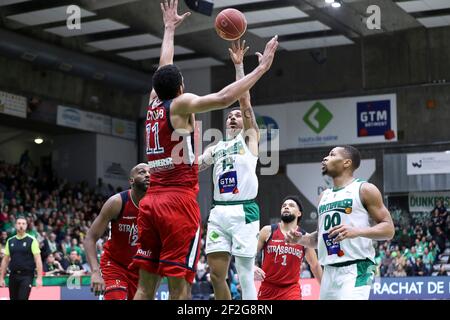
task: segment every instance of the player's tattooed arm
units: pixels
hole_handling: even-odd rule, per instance
[[[209,168],[214,162],[214,158],[212,152],[213,147],[208,147],[203,154],[199,156],[198,161],[198,168],[199,172],[203,171]]]
[[[259,130],[253,110],[251,104],[250,93],[248,89],[238,100],[240,105],[240,109],[243,123],[243,135],[250,152],[257,157],[259,153],[259,147],[260,135]],[[242,41],[238,40],[233,42],[231,48],[229,48],[230,57],[235,66],[236,76],[237,81],[245,77],[244,66],[243,62],[245,54],[249,48],[245,46],[245,40]]]
[[[239,102],[243,121],[244,131],[248,136],[253,136],[257,138],[257,141],[259,141],[259,129],[257,125],[256,119],[251,105],[250,93],[251,92],[247,91],[239,98]],[[229,48],[230,57],[233,62],[235,66],[236,76],[236,80],[242,79],[245,75],[243,62],[245,54],[250,48],[245,46],[245,40],[241,41],[239,40],[232,42],[231,48]]]

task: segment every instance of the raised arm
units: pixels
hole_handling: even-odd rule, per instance
[[[244,130],[244,134],[247,145],[252,153],[258,157],[258,143],[260,139],[259,129],[256,120],[251,104],[250,96],[250,92],[246,91],[239,99],[240,108],[242,116]],[[231,59],[235,65],[236,73],[236,79],[237,81],[243,78],[245,75],[243,62],[245,53],[248,51],[249,47],[245,47],[245,40],[243,40],[241,44],[240,40],[232,42],[232,48],[229,49]]]
[[[236,101],[258,81],[270,68],[272,64],[276,50],[278,46],[277,36],[274,36],[266,45],[264,54],[258,54],[259,58],[259,65],[250,73],[241,79],[227,86],[218,92],[204,96],[199,96],[192,94],[185,93],[173,100],[171,107],[171,112],[177,114],[182,115],[194,113],[200,113],[213,110],[224,109],[231,105]]]
[[[329,236],[331,238],[337,235],[335,242],[336,241],[341,241],[348,238],[363,237],[369,238],[375,240],[388,240],[392,239],[395,233],[394,225],[390,213],[383,203],[381,194],[377,187],[370,183],[363,183],[360,190],[360,195],[362,203],[368,211],[369,215],[375,223],[374,226],[363,228],[359,228],[348,225],[341,224],[330,229]]]
[[[245,76],[244,67],[244,62],[243,64],[244,57],[249,48],[248,45],[246,48],[245,45],[246,41],[244,39],[242,42],[238,40],[232,42],[232,46],[228,49],[230,54],[230,57],[235,67],[236,73],[236,81],[240,80]],[[251,107],[250,97],[250,93],[251,92],[247,91],[239,98],[239,102],[242,110],[242,106],[247,107]],[[249,129],[245,127],[246,124],[244,119],[244,129]]]
[[[180,16],[177,12],[178,0],[166,0],[160,4],[163,16],[164,26],[164,32],[163,41],[161,47],[161,51],[159,63],[159,68],[166,65],[173,64],[174,52],[174,37],[176,28],[183,22],[185,18],[189,16],[192,13],[187,12]],[[153,89],[150,96],[150,101],[156,98],[156,93]]]
[[[119,194],[116,194],[108,199],[103,206],[99,214],[92,224],[87,233],[84,243],[86,255],[88,262],[92,272],[91,279],[91,290],[97,295],[104,291],[105,285],[101,275],[98,260],[97,261],[96,243],[100,237],[104,234],[108,227],[110,221],[116,219],[119,215],[122,204],[122,200]]]

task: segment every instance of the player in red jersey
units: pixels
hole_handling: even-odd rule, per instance
[[[271,66],[278,44],[276,36],[268,42],[263,54],[258,54],[259,64],[251,73],[216,93],[200,96],[184,92],[184,82],[181,73],[173,63],[175,30],[189,14],[177,15],[178,0],[170,0],[160,4],[165,26],[159,66],[153,77],[153,89],[151,93],[146,121],[147,158],[151,171],[151,183],[147,193],[141,202],[138,220],[139,239],[138,250],[130,268],[139,268],[139,283],[135,299],[153,299],[162,276],[168,277],[170,299],[190,299],[190,285],[193,281],[200,250],[199,243],[201,236],[200,224],[201,220],[199,207],[196,199],[198,191],[198,166],[192,145],[195,121],[194,114],[214,110],[223,109],[231,105],[253,86]]]
[[[116,194],[108,199],[103,206],[100,213],[93,223],[88,232],[84,241],[88,262],[92,271],[91,280],[91,290],[97,295],[104,294],[104,300],[132,300],[136,291],[138,279],[138,273],[129,271],[128,267],[137,251],[137,241],[138,235],[137,226],[137,222],[139,203],[148,188],[150,175],[148,164],[142,163],[135,166],[130,172],[130,176],[129,180],[131,189]],[[108,241],[104,245],[104,251],[101,257],[100,264],[100,269],[97,261],[96,244],[97,240],[103,235],[108,228],[110,225],[110,233]]]
[[[302,215],[302,206],[300,200],[297,196],[288,196],[284,199],[281,209],[281,223],[265,226],[261,229],[258,244],[258,252],[263,251],[263,255],[262,268],[255,267],[255,279],[262,281],[258,294],[258,300],[301,300],[301,289],[299,283],[302,262],[304,257],[308,263],[314,276],[320,283],[322,275],[322,269],[318,261],[315,250],[295,244],[289,244],[285,242],[285,235],[289,230],[297,227]]]

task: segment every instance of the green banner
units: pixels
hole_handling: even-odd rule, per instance
[[[43,279],[43,286],[66,286],[68,283],[68,281],[74,282],[76,278],[80,278],[80,285],[85,286],[91,285],[90,284],[90,276],[72,277],[69,281],[69,276],[45,276],[41,279]],[[9,285],[9,277],[6,277],[5,280],[6,285]],[[33,281],[33,285],[35,285],[35,283],[36,277]]]

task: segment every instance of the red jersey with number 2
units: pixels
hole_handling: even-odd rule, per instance
[[[194,137],[193,133],[179,131],[175,132],[170,119],[170,108],[172,100],[161,101],[157,97],[149,105],[146,118],[146,153],[151,174],[150,181],[150,189],[156,187],[185,187],[198,192],[198,167],[194,152]]]
[[[104,246],[104,257],[126,268],[128,267],[137,251],[138,227],[137,228],[138,207],[133,202],[131,198],[131,190],[127,190],[120,193],[122,200],[122,205],[120,213],[117,219],[110,221],[110,234],[108,240]]]
[[[266,283],[278,286],[287,286],[298,282],[300,278],[300,273],[302,262],[304,255],[304,247],[297,244],[289,244],[285,242],[285,238],[278,223],[271,226],[272,232],[268,240],[265,244],[263,250],[263,257],[262,268],[266,275],[264,281]]]

